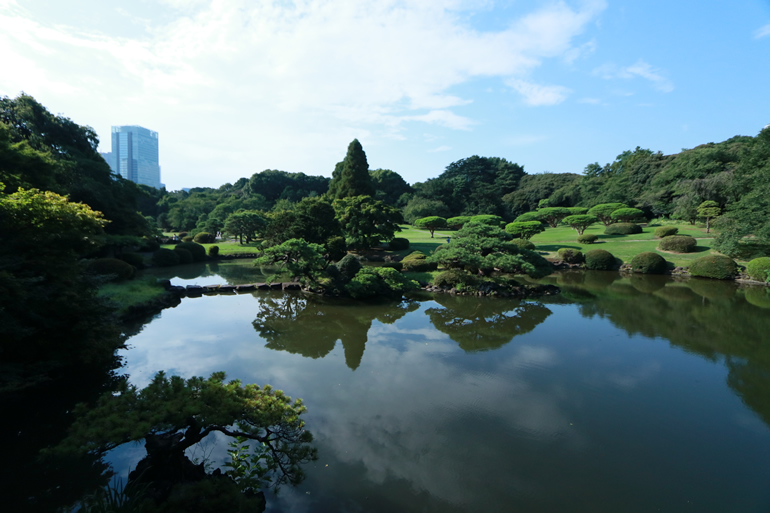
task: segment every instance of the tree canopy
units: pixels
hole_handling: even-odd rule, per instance
[[[359,196],[375,196],[375,189],[369,171],[369,166],[363,148],[356,138],[349,145],[345,159],[336,165],[331,182],[329,184],[329,194],[331,198],[336,199]]]

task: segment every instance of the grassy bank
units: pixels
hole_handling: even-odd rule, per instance
[[[124,314],[130,307],[149,302],[161,296],[165,293],[165,289],[157,283],[156,278],[151,277],[144,278],[120,282],[107,283],[99,288],[97,296],[109,300],[117,305],[119,314]]]
[[[219,246],[219,255],[248,254],[252,254],[257,252],[259,247],[260,242],[253,241],[249,243],[240,244],[238,241],[221,241],[220,242],[208,244],[201,244],[206,250],[207,254],[210,247],[213,246]],[[161,248],[174,249],[176,245],[162,245]]]

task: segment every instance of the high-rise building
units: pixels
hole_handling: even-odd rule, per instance
[[[112,150],[108,162],[114,172],[133,182],[159,188],[163,186],[160,181],[159,149],[158,138],[158,133],[139,126],[112,126]]]

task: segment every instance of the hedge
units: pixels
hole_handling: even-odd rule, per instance
[[[735,261],[728,257],[715,255],[711,255],[695,259],[689,266],[689,272],[691,276],[702,277],[716,279],[733,279],[738,272],[738,267]]]
[[[698,242],[693,237],[682,235],[672,235],[662,238],[659,244],[658,249],[666,251],[670,251],[680,253],[688,253],[693,252]]]
[[[215,242],[215,236],[207,232],[199,232],[194,236],[193,241],[200,244],[212,243]]]
[[[568,248],[560,248],[557,252],[559,256],[563,261],[571,264],[580,263],[584,262],[584,257],[583,253],[579,250]]]
[[[588,270],[614,270],[617,266],[615,257],[607,251],[599,249],[591,250],[585,253],[585,265]]]
[[[770,257],[762,257],[751,260],[747,265],[747,274],[754,280],[765,282],[766,281],[770,281]]]
[[[583,244],[592,244],[598,240],[598,236],[593,234],[583,234],[585,235],[581,235],[577,238],[577,242]]]
[[[152,260],[153,264],[160,267],[165,267],[174,266],[179,264],[179,255],[173,250],[162,248],[153,253]]]
[[[410,244],[408,239],[404,238],[393,238],[389,243],[389,249],[395,251],[404,250],[409,248]]]
[[[183,265],[191,263],[194,261],[193,255],[188,249],[177,247],[173,251],[178,255],[179,259],[179,264]]]
[[[617,223],[609,225],[606,229],[604,233],[607,235],[619,235],[638,234],[643,232],[642,227],[637,224],[629,223]]]
[[[678,228],[671,226],[662,226],[655,229],[654,234],[657,238],[662,238],[678,234]]]
[[[206,257],[206,252],[205,248],[201,245],[194,242],[184,242],[177,245],[175,249],[184,249],[190,252],[195,262],[205,261]]]
[[[100,258],[88,262],[87,267],[87,272],[96,275],[114,275],[116,280],[126,280],[132,278],[136,269],[125,261],[113,258]]]
[[[137,253],[126,252],[121,255],[120,259],[138,269],[143,269],[146,267],[143,256]]]
[[[633,272],[645,274],[663,274],[667,268],[666,260],[658,254],[653,252],[644,252],[637,255],[631,260],[630,264]]]

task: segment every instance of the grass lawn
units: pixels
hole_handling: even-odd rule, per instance
[[[98,291],[97,296],[108,299],[118,305],[119,313],[123,313],[131,306],[147,302],[152,300],[165,293],[165,289],[157,283],[156,277],[148,277],[147,278],[131,280],[129,281],[108,283],[101,286]]]
[[[429,256],[433,250],[440,245],[446,243],[446,238],[452,235],[453,230],[443,230],[434,232],[434,238],[431,238],[429,231],[425,230],[417,229],[409,225],[400,225],[402,231],[395,234],[396,237],[407,238],[410,242],[410,249],[398,251],[393,253],[405,256],[415,251],[420,251]]]

